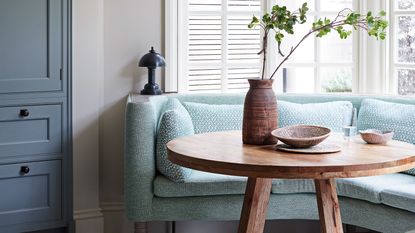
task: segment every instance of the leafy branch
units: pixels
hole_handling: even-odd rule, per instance
[[[303,3],[299,9],[293,12],[289,11],[285,6],[281,6],[275,5],[270,13],[266,13],[260,21],[255,15],[248,27],[253,28],[260,26],[263,31],[262,48],[258,54],[263,56],[262,73],[262,79],[264,79],[265,71],[266,56],[268,47],[268,37],[270,32],[275,32],[275,40],[278,46],[278,53],[284,58],[279,64],[272,74],[269,79],[272,79],[281,67],[290,57],[302,43],[306,39],[313,34],[320,38],[328,34],[333,31],[336,31],[341,39],[346,39],[352,34],[353,30],[363,30],[367,32],[369,36],[372,36],[379,40],[384,40],[386,37],[386,30],[388,23],[385,19],[386,13],[382,10],[378,15],[374,16],[370,11],[365,16],[348,8],[341,10],[333,20],[326,18],[320,18],[312,24],[312,27],[302,38],[296,45],[292,47],[286,56],[282,53],[281,45],[285,34],[294,34],[294,26],[297,24],[303,24],[308,20],[306,15],[309,9],[307,3]]]

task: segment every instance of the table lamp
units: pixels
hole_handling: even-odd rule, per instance
[[[142,95],[160,95],[162,92],[158,84],[155,83],[155,69],[158,67],[164,67],[166,66],[165,59],[151,47],[151,50],[140,59],[138,66],[141,67],[147,67],[148,69],[148,82],[144,87],[144,88],[141,92]]]

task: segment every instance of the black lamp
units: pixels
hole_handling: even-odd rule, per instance
[[[140,59],[138,66],[141,67],[147,67],[148,69],[148,82],[144,87],[144,88],[141,92],[141,94],[146,95],[160,95],[162,92],[158,84],[155,83],[155,69],[158,67],[165,67],[166,65],[164,58],[151,47],[151,50]]]

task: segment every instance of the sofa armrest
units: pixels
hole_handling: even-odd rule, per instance
[[[128,219],[136,221],[144,221],[149,218],[151,218],[152,202],[154,194],[152,188],[156,172],[155,161],[156,114],[153,105],[149,102],[142,102],[138,103],[128,102],[126,109],[125,138],[124,177],[125,206]]]

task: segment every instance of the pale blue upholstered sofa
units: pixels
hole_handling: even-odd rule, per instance
[[[135,95],[129,96],[126,109],[125,144],[125,206],[128,218],[136,223],[136,232],[145,232],[142,223],[152,221],[209,220],[239,220],[246,178],[215,175],[195,171],[190,178],[182,183],[172,182],[157,171],[155,157],[155,148],[157,125],[164,105],[168,98],[174,97],[183,102],[195,102],[213,104],[243,104],[244,95],[210,95],[171,95],[147,97]],[[382,176],[347,179],[339,179],[337,183],[342,217],[344,223],[355,225],[382,232],[391,233],[409,232],[415,230],[415,176],[399,173]],[[273,183],[272,193],[268,211],[268,219],[318,219],[318,214],[313,182],[309,180],[286,180],[276,179]],[[350,101],[358,110],[363,98],[375,98],[387,101],[415,105],[415,99],[386,97],[332,95],[279,95],[277,99],[291,102],[302,103],[312,103],[345,100]]]

